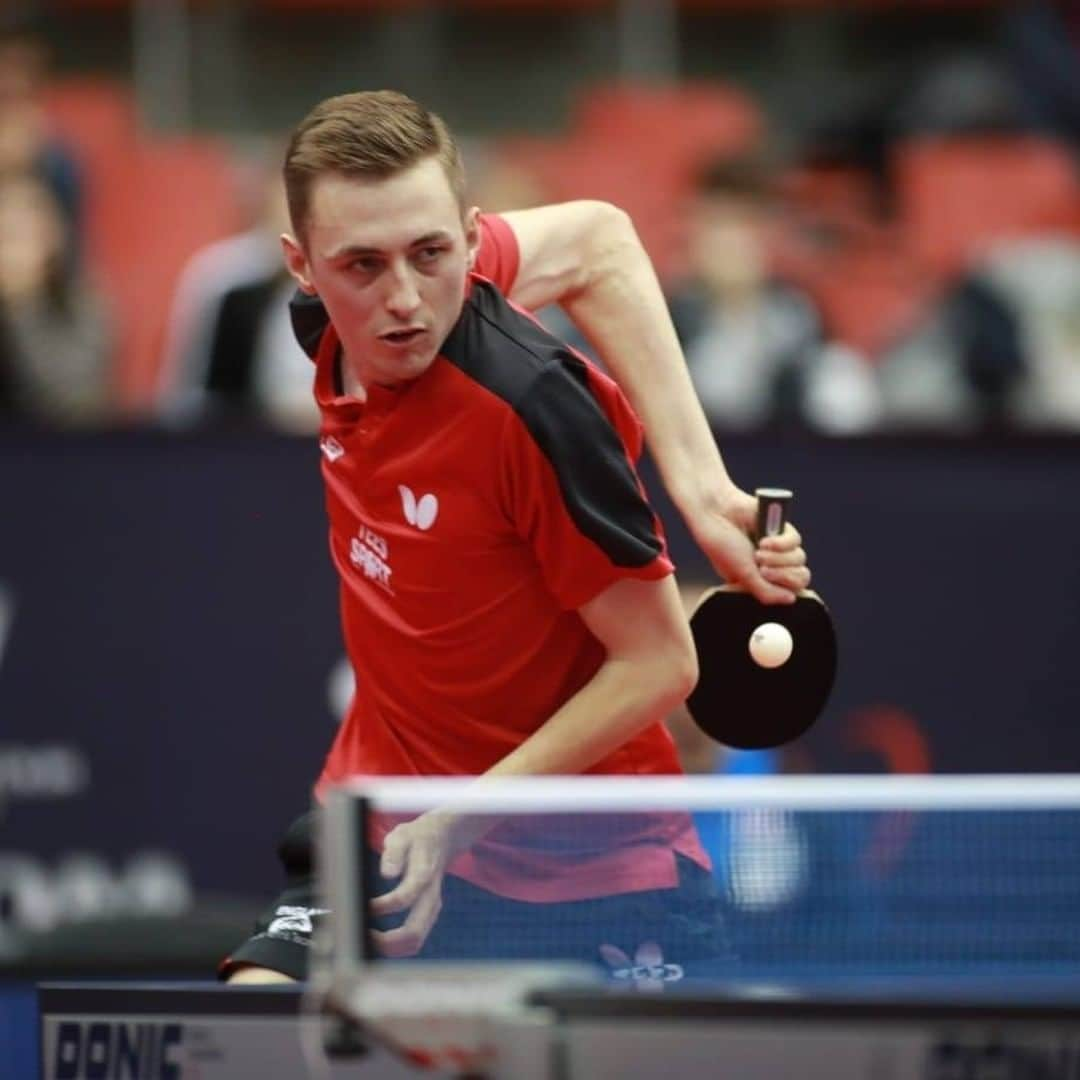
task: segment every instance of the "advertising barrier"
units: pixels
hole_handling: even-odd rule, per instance
[[[0,486],[6,508],[0,534],[0,937],[14,929],[45,929],[91,915],[169,914],[208,892],[268,898],[277,886],[275,839],[304,804],[349,692],[329,562],[316,441],[236,432],[181,437],[147,433],[71,436],[8,432],[0,438]],[[926,443],[792,439],[723,440],[729,467],[742,486],[785,485],[797,492],[792,518],[804,533],[819,587],[836,616],[842,659],[834,699],[814,732],[786,753],[789,769],[824,771],[1041,772],[1080,769],[1080,562],[1074,555],[1080,528],[1080,442]],[[667,526],[671,548],[684,578],[703,579],[708,571],[648,466],[644,474]]]

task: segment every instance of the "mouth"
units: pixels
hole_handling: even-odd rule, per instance
[[[427,331],[422,327],[411,327],[380,334],[380,340],[394,347],[405,347],[411,345],[420,339]]]

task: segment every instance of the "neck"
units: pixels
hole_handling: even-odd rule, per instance
[[[367,400],[367,393],[365,385],[355,367],[348,357],[342,351],[341,360],[342,384],[345,395],[363,402]]]

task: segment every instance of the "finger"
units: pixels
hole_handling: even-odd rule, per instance
[[[762,579],[762,583],[751,587],[747,586],[749,592],[760,602],[768,606],[781,606],[793,604],[797,600],[798,590],[781,585],[777,585]]]
[[[758,566],[763,569],[767,567],[778,568],[806,566],[807,556],[805,550],[801,547],[791,551],[758,550],[754,555]]]
[[[436,865],[430,857],[413,850],[401,881],[390,891],[372,899],[370,904],[372,912],[377,915],[383,915],[405,910],[413,906],[436,874]]]
[[[739,584],[749,592],[760,602],[767,605],[782,605],[795,603],[796,591],[782,583],[776,584],[755,567],[755,572],[752,576],[748,574]]]
[[[730,584],[745,590],[762,603],[772,605],[792,604],[796,598],[791,590],[778,587],[770,583],[762,574],[755,560],[754,551],[748,539],[743,537],[745,548],[737,553],[726,549],[727,565],[717,568]]]
[[[383,851],[380,860],[379,869],[382,876],[389,878],[395,878],[400,876],[408,863],[410,842],[409,835],[403,826],[397,826],[388,833],[384,841]]]
[[[798,567],[763,568],[762,574],[772,585],[788,589],[796,593],[800,592],[808,588],[811,578],[810,572],[807,567],[797,566]]]
[[[800,547],[802,543],[802,537],[800,533],[789,521],[780,533],[760,538],[757,545],[758,549],[777,551],[788,551]]]
[[[381,954],[390,957],[403,957],[415,955],[423,946],[441,910],[441,878],[429,883],[400,927],[386,931],[373,932],[375,946]]]

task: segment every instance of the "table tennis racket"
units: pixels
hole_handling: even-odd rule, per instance
[[[738,587],[722,586],[706,591],[689,619],[698,659],[699,681],[686,702],[691,716],[701,730],[720,743],[736,749],[776,748],[796,739],[812,726],[826,703],[834,682],[837,664],[836,633],[828,610],[817,593],[806,591],[791,605],[765,605]],[[752,656],[749,643],[757,630],[765,624],[777,624],[791,633],[792,649],[786,660],[773,667],[765,667]],[[755,491],[758,501],[758,535],[775,535],[783,530],[792,493],[784,489],[762,489]],[[783,630],[773,633],[783,643]]]

